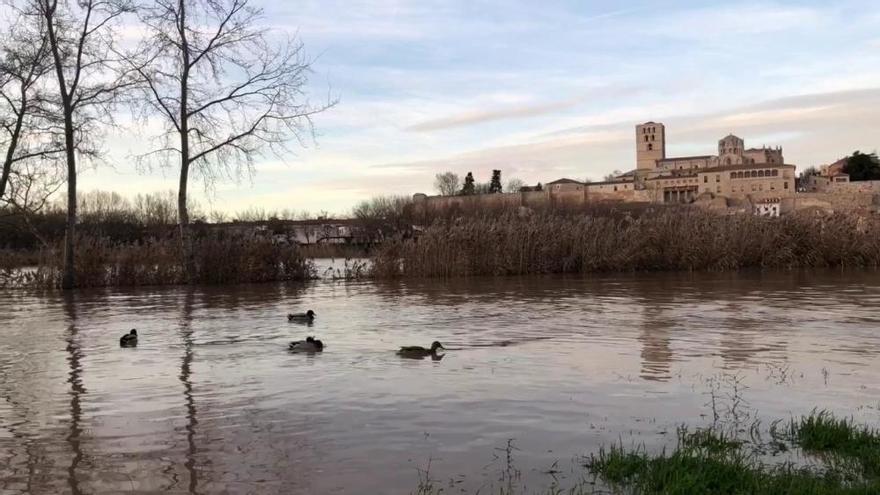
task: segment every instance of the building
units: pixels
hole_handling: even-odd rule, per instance
[[[629,181],[636,190],[649,190],[652,201],[667,203],[690,202],[705,194],[750,199],[793,195],[795,191],[795,165],[785,164],[781,147],[745,148],[745,140],[730,133],[717,142],[717,154],[677,157],[666,157],[666,136],[664,124],[657,122],[647,122],[636,126],[636,169],[616,177],[610,182],[620,184],[621,190]]]

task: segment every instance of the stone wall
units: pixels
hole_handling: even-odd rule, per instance
[[[880,198],[880,188],[875,193],[865,190],[839,191],[831,192],[817,192],[799,193],[793,198],[795,210],[811,208],[819,208],[825,210],[842,210],[865,209],[877,210],[878,201]]]

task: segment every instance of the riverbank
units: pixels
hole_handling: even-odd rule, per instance
[[[880,217],[851,213],[821,214],[806,211],[778,218],[745,215],[721,215],[691,207],[632,210],[609,208],[586,211],[560,209],[540,212],[509,210],[434,218],[428,227],[385,237],[383,242],[372,246],[330,245],[299,246],[259,236],[205,236],[194,239],[196,275],[189,281],[182,268],[179,241],[174,237],[129,243],[84,236],[78,241],[77,284],[82,287],[109,286],[174,285],[191,283],[222,284],[310,280],[319,276],[350,279],[443,278],[567,273],[576,274],[611,272],[694,271],[721,272],[756,269],[877,268],[880,264]],[[57,288],[61,275],[61,244],[47,250],[0,257],[0,287]],[[314,258],[339,257],[345,260],[344,266],[327,274],[317,273]],[[20,270],[24,262],[32,268]]]

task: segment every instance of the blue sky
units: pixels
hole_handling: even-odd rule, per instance
[[[198,183],[192,188],[205,208],[233,212],[251,207],[345,213],[358,201],[375,195],[431,192],[434,174],[449,170],[487,180],[493,168],[501,168],[504,180],[517,177],[530,184],[565,177],[596,180],[615,169],[634,168],[634,124],[649,120],[666,123],[668,156],[712,153],[719,138],[731,132],[745,138],[747,146],[783,145],[786,161],[802,167],[830,162],[856,149],[870,152],[878,147],[880,95],[880,1],[747,2],[651,1],[605,2],[586,1],[318,0],[262,3],[268,25],[280,32],[297,33],[316,62],[310,84],[312,99],[321,100],[329,92],[339,98],[339,105],[316,118],[317,141],[287,157],[268,156],[257,164],[255,176],[240,183],[221,183],[207,196]],[[110,166],[83,173],[80,190],[105,189],[130,194],[176,187],[175,170],[142,175],[127,164],[125,144],[133,136],[110,136]]]

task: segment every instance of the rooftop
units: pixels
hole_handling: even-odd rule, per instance
[[[693,160],[702,159],[715,158],[715,155],[702,155],[698,156],[691,156],[679,157],[665,158],[656,161],[661,162],[679,161],[688,160]]]
[[[551,182],[548,182],[547,185],[564,184],[583,184],[583,182],[571,179],[566,178],[562,178]]]

